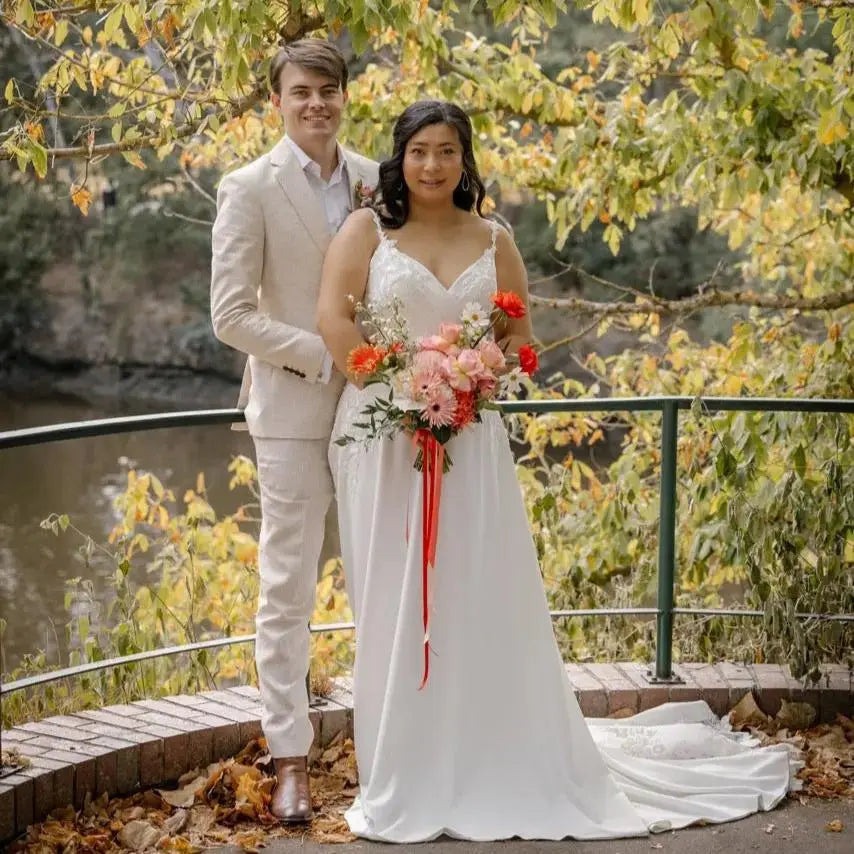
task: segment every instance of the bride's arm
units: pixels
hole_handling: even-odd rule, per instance
[[[354,305],[364,297],[370,261],[379,241],[371,212],[363,209],[355,212],[349,216],[330,244],[324,260],[317,310],[317,327],[337,367],[353,383],[355,379],[347,373],[347,357],[351,350],[365,342],[354,322]]]
[[[533,336],[528,295],[528,281],[524,263],[513,239],[504,228],[500,228],[497,236],[495,257],[498,289],[502,291],[512,291],[521,298],[527,309],[525,316],[517,319],[505,318],[496,325],[495,336],[506,354],[515,354],[521,346],[530,343]]]

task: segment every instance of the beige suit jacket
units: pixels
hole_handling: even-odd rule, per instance
[[[283,139],[267,154],[225,176],[219,185],[216,217],[212,234],[211,313],[214,332],[221,341],[249,355],[237,407],[245,408],[247,425],[253,436],[272,438],[324,439],[330,436],[335,410],[345,379],[336,369],[329,383],[319,382],[326,348],[316,329],[315,319],[323,259],[330,240],[326,217],[289,144]],[[374,188],[377,184],[377,163],[352,152],[344,151],[353,198],[357,181]]]

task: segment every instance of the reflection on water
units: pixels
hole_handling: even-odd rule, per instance
[[[231,431],[227,424],[143,431],[93,438],[86,438],[0,451],[0,614],[7,622],[4,646],[4,664],[7,672],[17,665],[25,653],[47,648],[55,665],[58,642],[64,644],[66,580],[83,574],[93,579],[96,592],[106,592],[112,567],[105,561],[86,568],[78,552],[81,540],[69,531],[57,538],[38,524],[51,513],[67,513],[77,527],[103,543],[116,518],[111,501],[126,485],[125,463],[154,473],[181,498],[185,489],[195,486],[197,472],[204,472],[211,502],[218,513],[231,512],[239,501],[228,490],[227,462],[236,454],[252,455],[251,441],[246,433]],[[163,410],[110,402],[94,404],[55,396],[46,399],[16,398],[0,393],[0,430],[106,417],[115,417]],[[198,409],[190,400],[172,409]]]

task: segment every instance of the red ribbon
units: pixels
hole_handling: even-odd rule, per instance
[[[429,583],[429,572],[435,565],[435,558],[439,526],[439,513],[445,452],[444,447],[434,436],[430,430],[420,429],[415,432],[414,441],[421,453],[422,461],[422,619],[424,634],[424,668],[420,691],[427,682],[429,671],[429,612],[430,606]]]

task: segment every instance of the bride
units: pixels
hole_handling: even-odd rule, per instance
[[[790,789],[795,764],[785,748],[760,748],[727,730],[704,703],[669,704],[622,721],[583,719],[557,648],[507,436],[498,413],[491,411],[448,443],[454,466],[444,477],[430,616],[430,676],[421,690],[424,639],[421,618],[421,543],[406,534],[421,512],[420,474],[413,467],[415,449],[405,437],[338,446],[334,438],[358,433],[359,412],[378,392],[351,377],[338,406],[329,457],[336,488],[343,558],[357,628],[354,680],[355,740],[361,793],[346,815],[353,833],[367,838],[404,843],[429,840],[443,834],[471,840],[629,837],[704,821],[720,823],[774,807]],[[514,291],[527,302],[525,267],[508,232],[480,216],[484,190],[473,156],[471,123],[463,111],[449,103],[425,100],[407,108],[395,125],[393,156],[380,165],[381,216],[369,208],[353,212],[332,242],[325,260],[317,323],[338,368],[347,373],[347,354],[364,341],[352,309],[355,301],[378,305],[398,299],[412,336],[433,335],[442,322],[457,322],[470,302],[487,306],[495,289]],[[511,354],[532,336],[527,316],[497,331]]]

